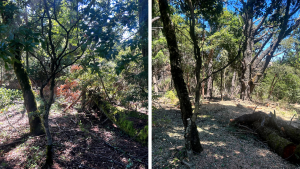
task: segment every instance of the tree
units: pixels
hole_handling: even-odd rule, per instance
[[[167,40],[170,56],[170,60],[172,77],[174,84],[180,103],[183,124],[186,133],[185,137],[186,141],[186,147],[188,152],[194,151],[195,152],[200,153],[203,149],[201,145],[195,121],[191,121],[190,119],[192,116],[192,110],[191,103],[189,99],[188,92],[183,77],[183,72],[181,68],[181,59],[178,48],[176,39],[175,30],[168,15],[169,7],[167,0],[159,0],[159,7],[163,24],[163,29]]]
[[[108,59],[113,58],[118,55],[120,48],[120,41],[124,40],[124,32],[136,29],[137,23],[136,11],[138,3],[131,0],[116,3],[109,1],[57,1],[51,2],[47,0],[42,1],[34,2],[29,1],[25,4],[31,8],[26,8],[29,16],[28,21],[25,25],[26,29],[19,29],[20,34],[14,38],[5,38],[6,44],[1,47],[1,55],[2,59],[13,63],[17,66],[22,67],[21,54],[22,50],[28,52],[39,64],[45,77],[42,80],[39,93],[42,100],[41,109],[36,114],[38,118],[40,114],[43,125],[46,131],[47,143],[46,162],[44,167],[48,167],[52,165],[53,161],[53,147],[51,134],[49,128],[48,119],[51,106],[54,101],[54,91],[58,74],[81,59],[84,59],[91,69],[93,74],[98,69],[100,65],[95,58],[95,56]],[[122,46],[125,47],[132,42],[131,46],[137,46],[139,40],[133,43],[131,39]],[[20,78],[25,78],[29,82],[28,74],[19,74]],[[45,91],[46,86],[50,87],[50,92]],[[29,99],[28,97],[24,97],[26,103]],[[25,83],[20,83],[23,89]],[[11,52],[6,52],[8,47]],[[11,59],[6,57],[11,55]],[[26,39],[25,43],[22,39]]]
[[[22,26],[17,30],[9,31],[10,27],[16,26],[20,16],[18,18],[17,14],[19,14],[17,11],[18,7],[11,2],[3,0],[0,3],[0,10],[2,21],[0,24],[0,30],[4,32],[8,32],[10,33],[5,33],[3,38],[0,42],[2,41],[2,45],[0,53],[1,58],[5,61],[5,66],[8,62],[12,64],[16,75],[21,87],[23,95],[25,108],[28,114],[30,129],[30,133],[34,135],[40,135],[45,133],[44,129],[42,126],[41,120],[39,117],[39,113],[36,102],[34,94],[31,88],[31,83],[28,77],[27,71],[22,63],[21,57],[23,52],[24,47],[23,43],[32,44],[33,40],[33,34],[27,26]],[[26,41],[22,41],[23,38]],[[12,56],[10,58],[6,56]]]
[[[243,7],[240,13],[244,21],[243,32],[245,39],[243,46],[243,59],[241,69],[241,75],[240,79],[241,87],[241,91],[240,95],[241,99],[251,99],[251,95],[257,82],[262,76],[269,64],[272,58],[282,53],[277,50],[282,40],[291,35],[294,30],[300,26],[300,17],[296,17],[300,7],[300,1],[292,0],[283,1],[281,0],[277,0],[269,2],[267,1],[254,1],[250,0],[246,1],[241,1]]]

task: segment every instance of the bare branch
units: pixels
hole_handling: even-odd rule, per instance
[[[160,16],[158,16],[152,19],[152,23],[157,20],[160,19]]]
[[[241,54],[242,48],[241,49],[242,40],[239,45],[239,49],[237,54],[234,59],[233,59],[227,63],[224,67],[218,70],[213,72],[205,78],[199,83],[201,83],[205,81],[214,74],[215,74],[223,70],[233,63],[235,61],[236,61]]]
[[[45,7],[45,11],[47,14],[49,22],[49,30],[48,34],[50,46],[51,46],[52,54],[52,55],[49,56],[52,57],[56,58],[55,48],[53,44],[52,37],[52,31],[51,33],[52,29],[52,20],[50,16],[49,10],[46,0],[44,0]]]
[[[31,52],[29,51],[30,54],[40,62],[40,64],[44,70],[44,72],[46,73],[47,79],[48,77],[48,73],[45,66],[40,58],[39,58]]]

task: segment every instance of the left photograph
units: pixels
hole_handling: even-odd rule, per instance
[[[148,0],[131,1],[89,0],[24,0],[0,0],[0,168],[124,168],[133,168],[144,169],[148,168],[148,44]]]

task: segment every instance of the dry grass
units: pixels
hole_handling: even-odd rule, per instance
[[[262,141],[257,135],[251,133],[246,130],[236,128],[228,125],[230,119],[249,113],[253,113],[253,109],[247,106],[252,106],[256,107],[256,105],[250,102],[232,101],[213,101],[208,104],[204,104],[201,108],[200,114],[197,120],[198,129],[202,146],[203,146],[204,150],[200,155],[195,156],[192,163],[198,168],[228,168],[232,169],[239,168],[287,168],[292,169],[300,167],[285,160],[268,148],[267,144]],[[164,104],[158,99],[154,105],[158,109],[153,111],[153,138],[152,149],[153,159],[152,164],[153,168],[187,168],[189,167],[181,162],[185,158],[184,149],[184,138],[183,125],[181,119],[180,110],[173,105],[169,104]],[[290,120],[290,113],[283,114],[278,112],[285,110],[277,109],[279,118]],[[261,106],[258,107],[260,111],[268,112],[273,109]],[[298,121],[297,119],[293,121],[293,125],[297,127]],[[236,107],[238,103],[240,106]]]

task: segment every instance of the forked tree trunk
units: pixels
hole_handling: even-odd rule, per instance
[[[24,104],[27,112],[28,114],[30,129],[30,133],[36,136],[41,135],[45,133],[44,128],[43,128],[39,112],[37,108],[37,105],[35,97],[32,89],[30,80],[22,62],[21,57],[21,51],[18,50],[18,46],[17,48],[16,46],[15,57],[17,61],[14,61],[13,64],[14,71],[16,75],[22,90],[24,100]]]
[[[182,118],[183,123],[186,134],[185,135],[186,147],[188,152],[193,151],[199,154],[203,150],[200,141],[197,129],[195,122],[189,123],[188,122],[192,116],[192,108],[185,82],[184,83],[183,72],[181,68],[181,59],[177,44],[174,26],[172,24],[170,19],[168,15],[168,10],[169,8],[167,0],[160,0],[159,5],[161,17],[163,24],[163,28],[167,42],[170,54],[171,73],[174,84],[180,103]]]

